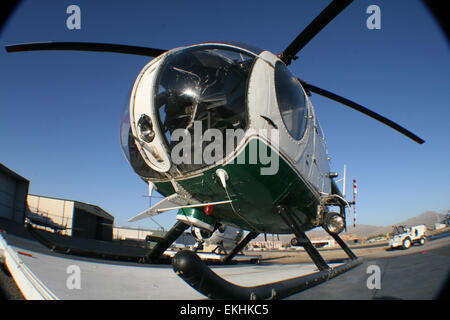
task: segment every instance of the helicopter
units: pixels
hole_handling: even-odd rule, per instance
[[[314,85],[292,74],[288,67],[297,58],[297,54],[329,23],[354,1],[348,0],[334,0],[303,30],[283,52],[277,54],[243,43],[228,41],[207,42],[180,47],[169,50],[116,44],[69,42],[46,42],[12,45],[5,47],[8,52],[44,50],[70,50],[123,53],[152,57],[139,74],[133,86],[128,105],[124,111],[121,126],[121,146],[131,166],[141,179],[148,183],[150,197],[156,189],[165,198],[128,221],[133,222],[173,210],[178,210],[177,221],[170,231],[152,248],[146,257],[147,262],[157,263],[167,249],[188,228],[209,235],[227,226],[248,232],[221,261],[227,263],[253,239],[261,233],[294,234],[298,244],[304,248],[319,270],[312,281],[301,276],[297,280],[254,287],[240,287],[229,283],[218,276],[191,251],[180,251],[172,260],[174,271],[194,288],[211,298],[279,298],[331,278],[355,266],[361,262],[339,236],[346,226],[346,211],[353,203],[345,200],[334,179],[338,174],[331,172],[325,136],[318,120],[310,97],[314,93],[338,102],[381,122],[420,144],[424,143],[423,139],[389,119],[357,103]],[[350,262],[338,267],[331,268],[308,239],[305,232],[320,226],[332,236],[350,258]]]
[[[222,225],[212,233],[200,228],[196,227],[191,227],[191,233],[197,242],[194,246],[194,251],[196,252],[205,248],[205,246],[215,247],[210,253],[227,254],[227,251],[233,249],[239,242],[242,238],[243,234],[243,230],[235,228],[231,226]]]

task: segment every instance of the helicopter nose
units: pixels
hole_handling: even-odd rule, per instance
[[[149,90],[154,86],[156,75],[156,71],[161,63],[161,59],[155,59],[158,61],[151,61],[145,66],[136,80],[130,100],[129,110],[132,136],[142,158],[149,167],[154,170],[163,173],[168,172],[172,165],[169,153],[166,147],[164,136],[159,126],[159,122],[158,115],[154,108],[153,101],[153,90]]]

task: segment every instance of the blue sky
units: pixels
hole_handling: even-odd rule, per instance
[[[333,170],[341,173],[346,163],[348,178],[358,181],[357,222],[362,224],[389,225],[431,209],[443,213],[450,208],[450,151],[449,134],[450,106],[449,47],[445,37],[424,5],[418,1],[363,1],[352,4],[305,47],[290,68],[292,72],[308,82],[353,100],[397,122],[426,140],[425,144],[419,145],[368,117],[317,95],[311,97],[326,136]],[[99,205],[116,217],[116,224],[155,228],[156,224],[150,220],[130,224],[127,220],[148,207],[147,187],[129,166],[120,149],[119,132],[121,112],[127,101],[127,95],[141,69],[148,61],[146,57],[109,53],[55,52],[33,52],[10,54],[0,49],[0,162],[30,180],[30,193],[77,200]],[[315,1],[256,1],[72,1],[24,1],[0,34],[0,45],[42,41],[85,41],[126,44],[166,49],[213,40],[231,40],[245,42],[279,54],[330,1]],[[81,30],[69,30],[66,26],[66,8],[73,3],[81,8]],[[368,30],[366,8],[374,3],[381,8],[381,30]],[[175,222],[175,213],[165,213],[154,219],[168,228]]]

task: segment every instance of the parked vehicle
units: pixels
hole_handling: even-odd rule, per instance
[[[398,226],[393,226],[393,233],[389,240],[389,248],[395,248],[400,247],[404,249],[408,249],[415,244],[423,245],[426,239],[425,237],[426,229],[425,225],[420,225],[409,227],[402,225]]]

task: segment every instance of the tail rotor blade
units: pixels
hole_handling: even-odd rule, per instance
[[[128,54],[138,55],[152,57],[156,57],[167,51],[167,50],[144,47],[136,46],[124,45],[101,43],[79,42],[39,42],[37,43],[28,43],[6,46],[7,52],[41,51],[44,50],[63,50],[80,51],[103,52],[108,52]]]
[[[416,142],[420,144],[424,143],[425,141],[416,135],[396,123],[377,113],[367,108],[348,99],[342,97],[329,91],[323,89],[305,82],[305,81],[298,79],[306,91],[312,92],[338,102],[362,113],[390,127],[406,136]]]

